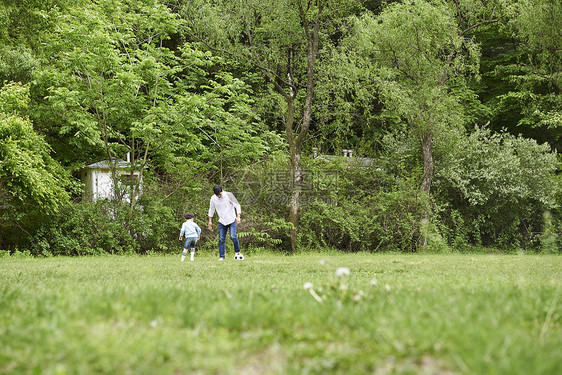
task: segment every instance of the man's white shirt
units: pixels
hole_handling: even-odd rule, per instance
[[[241,207],[234,196],[230,192],[223,191],[220,199],[217,195],[213,195],[210,200],[209,215],[208,213],[209,218],[214,216],[215,210],[219,216],[219,222],[224,225],[228,225],[232,223],[236,220],[236,215],[241,213]]]

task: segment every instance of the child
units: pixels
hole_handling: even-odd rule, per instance
[[[195,246],[197,241],[200,237],[201,229],[193,220],[195,215],[193,213],[189,212],[185,214],[185,221],[182,226],[180,233],[179,240],[181,241],[183,236],[185,239],[184,249],[182,254],[181,261],[183,262],[187,254],[188,248],[192,249],[191,250],[191,261],[194,261]]]

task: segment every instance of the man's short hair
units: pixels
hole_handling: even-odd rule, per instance
[[[192,219],[196,216],[193,213],[189,212],[188,212],[184,215],[185,219]]]
[[[213,190],[214,194],[218,196],[223,190],[221,186],[219,185],[215,185],[213,188]]]

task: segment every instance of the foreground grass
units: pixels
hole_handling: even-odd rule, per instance
[[[195,262],[180,263],[177,256],[26,259],[0,258],[0,373],[85,374],[361,374],[562,374],[562,256],[423,255],[316,254],[287,257],[271,255],[248,256],[242,263],[229,259],[220,263],[214,258],[198,257]],[[339,279],[335,273],[338,267],[348,267],[350,274]],[[321,303],[302,286],[310,282]]]

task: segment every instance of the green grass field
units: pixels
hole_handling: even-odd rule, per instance
[[[230,255],[225,262],[218,262],[215,257],[197,255],[195,262],[179,262],[179,256],[170,256],[19,259],[11,257],[0,259],[0,373],[13,374],[435,374],[562,374],[562,257],[523,255],[473,255],[331,254],[247,256],[245,261],[234,261]],[[349,276],[336,277],[336,270],[341,267],[349,268]],[[312,283],[312,290],[304,290],[304,283]]]

